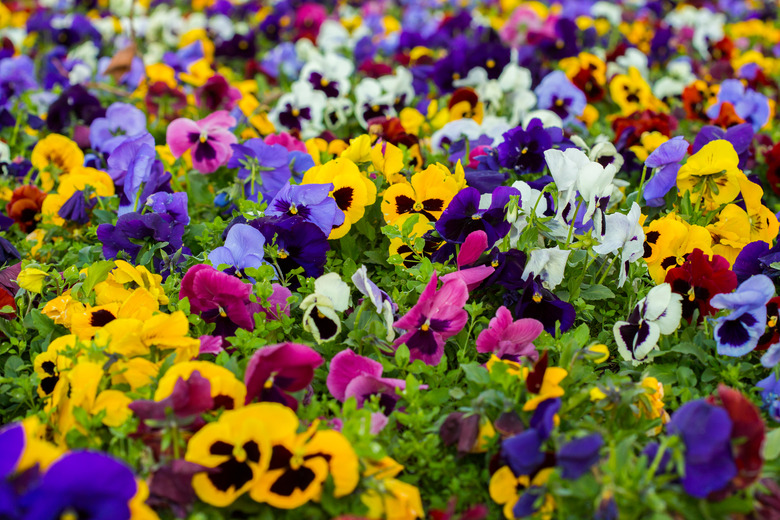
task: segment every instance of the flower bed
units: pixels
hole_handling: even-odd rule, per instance
[[[193,2],[41,0],[0,5],[0,291],[0,519],[290,518],[323,519],[780,518],[780,320],[778,217],[780,146],[775,126],[780,42],[776,4],[750,1],[671,2],[370,1],[327,2],[210,0]]]

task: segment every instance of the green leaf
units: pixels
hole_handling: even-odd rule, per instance
[[[490,381],[490,376],[488,370],[480,364],[473,362],[475,363],[468,363],[461,365],[464,373],[467,380],[480,385],[488,385]]]
[[[7,378],[14,378],[18,377],[18,370],[24,365],[24,361],[19,356],[13,355],[8,358],[5,363],[4,368],[3,376]]]
[[[115,266],[115,262],[112,260],[108,260],[104,261],[99,261],[94,263],[89,267],[86,278],[82,285],[84,295],[90,294],[94,287],[94,286],[103,281],[107,278],[108,274]]]
[[[409,363],[410,357],[410,352],[406,344],[401,344],[398,348],[395,353],[395,358],[396,364],[400,367],[404,367]]]
[[[780,456],[780,428],[776,428],[768,433],[763,448],[763,456],[765,460],[773,460]]]
[[[591,300],[602,300],[614,298],[615,294],[611,290],[605,286],[601,285],[591,285],[584,288],[580,294],[580,297],[586,301]]]

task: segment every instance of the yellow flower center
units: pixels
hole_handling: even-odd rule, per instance
[[[372,109],[374,112],[378,112],[380,109],[379,105],[374,105],[373,104]]]
[[[297,109],[293,109],[292,112],[293,117],[298,117],[300,115],[300,111],[296,108]]]
[[[208,139],[206,135],[201,135],[199,139],[200,143],[205,143],[207,140]]]
[[[325,317],[323,313],[318,309],[317,314],[320,319],[324,319]]]
[[[286,27],[291,24],[291,20],[289,16],[283,16],[280,20],[280,24],[282,27]]]
[[[423,208],[423,206],[421,202],[417,202],[413,205],[413,209],[416,211],[421,211]]]
[[[223,308],[222,309],[220,306],[219,311],[220,316],[224,318],[228,316],[227,315]]]
[[[234,457],[236,461],[240,463],[245,461],[247,457],[247,456],[246,452],[241,445],[236,445],[233,449],[233,457]]]
[[[524,155],[528,153],[528,147],[524,147],[521,151],[521,154]]]
[[[246,41],[243,40],[238,43],[238,47],[243,50],[245,50],[247,49],[249,45]]]
[[[325,78],[322,78],[320,82],[320,84],[322,87],[326,87],[329,85],[329,81]]]
[[[453,73],[452,75],[452,79],[454,80],[458,80],[461,79],[461,75],[458,73]]]
[[[285,250],[279,250],[278,255],[278,257],[282,259],[286,259],[289,255]]]
[[[296,215],[298,212],[297,208],[295,204],[291,204],[289,209],[289,213],[293,215]]]
[[[495,62],[493,59],[488,59],[490,60],[487,60],[486,64],[488,68],[491,68],[495,67],[496,63]]]
[[[263,385],[265,389],[269,389],[273,387],[276,372],[275,372],[271,374],[271,375],[266,381]]]
[[[479,220],[481,219],[481,215],[477,214],[475,214],[471,216],[472,220]]]
[[[426,332],[427,331],[428,331],[430,327],[428,323],[426,322],[420,327],[422,331]]]
[[[66,511],[60,515],[60,520],[78,520],[78,516],[74,512],[70,511]]]
[[[778,317],[776,316],[772,316],[768,321],[768,327],[772,328],[776,326],[778,319]]]
[[[692,287],[688,292],[688,300],[692,302],[693,301],[695,300],[695,295],[694,290]]]
[[[561,49],[564,47],[564,43],[562,40],[558,39],[556,42],[556,47],[557,49]]]
[[[532,298],[534,302],[538,303],[542,301],[542,297],[540,293],[537,292],[536,294],[535,292]]]
[[[555,104],[555,105],[559,107],[563,106],[564,102],[562,99],[556,99]]]
[[[498,260],[494,260],[491,262],[491,266],[495,268],[498,267],[499,263]]]

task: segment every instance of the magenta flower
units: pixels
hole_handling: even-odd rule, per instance
[[[422,359],[426,364],[433,365],[438,364],[443,354],[445,340],[458,333],[465,325],[468,319],[468,314],[463,308],[468,298],[468,290],[465,282],[458,278],[448,279],[438,291],[436,271],[415,305],[401,318],[394,323],[394,327],[408,331],[394,342],[394,349],[405,343],[410,351],[410,360]]]
[[[488,246],[488,238],[486,233],[481,230],[477,230],[470,233],[466,238],[460,249],[457,259],[458,270],[441,277],[443,283],[456,278],[462,280],[466,285],[469,292],[478,287],[483,281],[494,273],[495,268],[489,265],[484,265],[467,267],[477,262]]]
[[[326,382],[328,389],[335,398],[341,402],[355,396],[359,409],[371,395],[380,395],[380,404],[386,413],[391,413],[399,399],[395,389],[405,389],[405,381],[400,379],[386,378],[381,377],[383,370],[381,363],[366,357],[360,356],[348,348],[334,356],[331,361]]]
[[[210,265],[199,264],[190,268],[182,279],[179,298],[189,297],[190,312],[200,314],[204,321],[218,324],[213,334],[225,337],[233,335],[238,327],[249,330],[254,330],[254,321],[248,306],[252,286],[242,281],[238,278],[219,271]]]
[[[166,134],[166,141],[173,155],[178,158],[188,150],[192,150],[192,166],[201,173],[211,173],[228,162],[233,152],[230,145],[237,143],[237,137],[228,129],[236,125],[236,121],[227,111],[222,110],[213,113],[205,118],[197,121],[185,118],[176,119],[168,126]]]
[[[255,400],[277,402],[297,410],[298,402],[296,398],[288,394],[300,391],[309,386],[314,376],[314,370],[323,363],[323,358],[316,352],[309,347],[301,344],[285,342],[280,344],[263,347],[254,353],[248,364],[245,374],[245,382],[247,390],[246,400],[247,404]]]
[[[527,357],[534,361],[538,360],[538,355],[532,342],[540,335],[544,328],[542,323],[532,318],[519,319],[513,322],[512,314],[504,305],[497,310],[495,317],[489,322],[489,327],[481,332],[477,339],[477,351],[481,353],[494,353],[497,357],[518,362],[520,357]]]

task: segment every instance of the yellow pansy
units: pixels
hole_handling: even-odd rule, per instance
[[[355,163],[360,163],[372,161],[372,138],[367,134],[363,134],[356,138],[350,140],[349,146],[340,154],[341,158],[347,159]]]
[[[654,96],[650,87],[636,67],[630,67],[627,74],[620,74],[613,77],[609,84],[610,95],[613,101],[620,106],[622,114],[626,116],[640,110],[650,109],[657,110],[666,106]]]
[[[160,354],[160,358],[165,358],[171,351],[176,353],[176,362],[181,362],[189,360],[197,356],[200,348],[200,341],[187,336],[189,327],[189,323],[185,314],[181,310],[170,314],[159,313],[144,321],[136,319],[116,319],[108,323],[96,332],[95,342],[106,347],[107,352],[119,354],[127,358],[149,355],[153,346]]]
[[[17,277],[17,282],[20,287],[32,293],[39,294],[42,292],[45,280],[48,276],[48,273],[37,268],[27,267],[21,271]]]
[[[33,415],[24,419],[22,423],[25,433],[25,448],[17,465],[17,471],[20,473],[25,471],[38,465],[40,470],[44,471],[67,450],[65,446],[58,446],[46,440],[48,429],[47,423],[41,421],[37,416]]]
[[[70,139],[60,134],[50,134],[36,144],[31,155],[32,166],[41,172],[39,177],[41,181],[42,189],[47,192],[54,188],[54,179],[51,175],[57,175],[69,172],[84,164],[84,154],[76,143]]]
[[[691,202],[697,204],[703,201],[706,209],[710,209],[733,201],[740,192],[739,175],[739,158],[733,146],[729,141],[721,139],[712,141],[703,146],[697,153],[691,156],[678,172],[677,186],[682,196],[686,192],[690,193]]]
[[[58,213],[65,203],[78,192],[90,189],[90,198],[111,196],[115,193],[113,180],[107,173],[90,167],[79,166],[60,178],[60,182],[56,193],[50,193],[44,200],[42,206],[43,222],[61,226],[66,222]]]
[[[95,285],[96,304],[101,305],[112,303],[124,303],[132,296],[136,287],[144,289],[150,293],[161,305],[167,305],[170,301],[161,285],[162,275],[150,273],[144,266],[135,266],[123,260],[115,260],[116,267],[110,272],[106,280]]]
[[[653,131],[651,132],[644,132],[640,138],[640,143],[629,148],[633,152],[640,163],[644,163],[650,154],[662,144],[668,140],[668,137],[657,131]]]
[[[436,221],[459,190],[456,180],[448,173],[439,168],[432,166],[423,171],[412,175],[410,184],[402,183],[396,183],[389,187],[383,195],[382,210],[385,220],[389,224],[394,224],[401,216],[417,213],[422,215],[429,221]]]
[[[400,173],[404,166],[403,153],[400,148],[388,142],[383,142],[375,144],[371,151],[371,159],[374,169],[382,174],[389,184],[401,182],[406,182],[404,175]]]
[[[645,228],[645,236],[644,259],[648,267],[649,274],[657,284],[663,283],[666,273],[668,269],[684,264],[685,256],[697,248],[708,255],[713,255],[713,243],[708,229],[679,220],[672,213],[660,219],[654,220]]]
[[[513,509],[519,498],[522,491],[530,486],[543,487],[547,482],[554,468],[544,468],[538,472],[531,478],[527,475],[516,476],[508,466],[503,466],[496,471],[491,478],[489,485],[489,493],[492,500],[503,507],[504,517],[508,520],[515,520]],[[546,494],[543,504],[538,513],[545,520],[552,518],[552,512],[554,511],[555,503],[551,495]]]
[[[101,422],[110,427],[118,427],[125,423],[133,414],[129,405],[133,400],[123,392],[109,389],[103,391],[98,394],[91,409],[91,413],[96,415],[102,412],[106,412]]]

